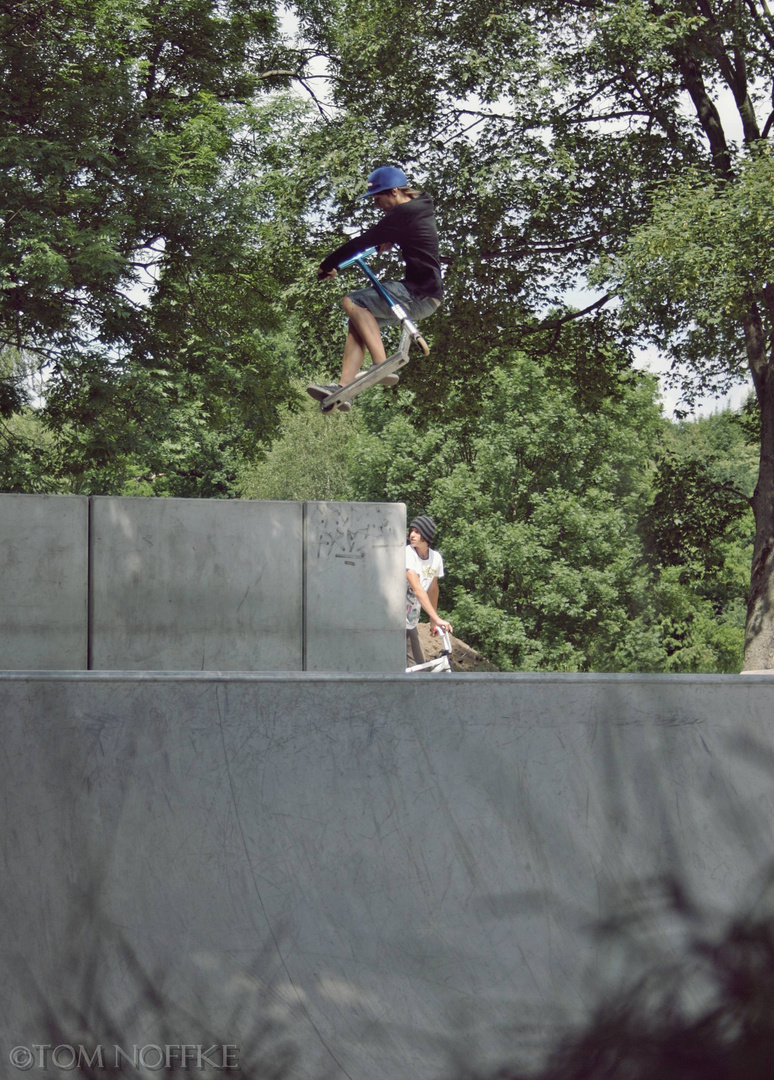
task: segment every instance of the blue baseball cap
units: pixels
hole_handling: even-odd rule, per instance
[[[402,170],[396,167],[388,166],[380,166],[370,173],[367,179],[367,192],[357,198],[363,199],[396,188],[408,186],[407,178]]]

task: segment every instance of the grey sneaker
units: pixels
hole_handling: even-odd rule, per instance
[[[309,384],[306,389],[308,394],[318,401],[322,401],[340,389],[340,384]],[[342,402],[338,407],[338,411],[347,412],[351,410],[352,406],[351,402]]]
[[[309,384],[306,389],[308,394],[316,400],[321,401],[328,397],[339,389],[339,384]]]

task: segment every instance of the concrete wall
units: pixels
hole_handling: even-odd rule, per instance
[[[88,498],[73,496],[0,494],[0,669],[82,669],[87,667]]]
[[[686,936],[670,900],[672,881],[717,920],[760,895],[761,876],[774,854],[774,677],[203,675],[0,675],[0,733],[5,765],[0,830],[4,875],[0,902],[0,1048],[6,1069],[11,1046],[51,1045],[239,1044],[246,1074],[284,1079],[433,1080],[447,1074],[456,1048],[470,1067],[537,1045],[555,1024],[594,1009],[602,992],[617,994],[619,977],[639,978],[647,962],[675,962]],[[598,922],[635,913],[636,950],[629,954],[615,935],[597,936]],[[56,1031],[42,1015],[47,1002],[61,1026]]]
[[[405,507],[401,504],[363,504],[0,495],[0,669],[296,671],[307,670],[398,672],[404,669]]]
[[[388,504],[336,503],[307,503],[305,517],[305,579],[304,583],[306,648],[305,671],[363,671],[402,672],[405,667],[405,557],[406,535],[405,509]]]
[[[93,498],[91,522],[91,638],[90,667],[95,670],[303,670],[303,504],[289,502],[124,498]]]

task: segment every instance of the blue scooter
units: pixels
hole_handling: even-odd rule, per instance
[[[402,328],[400,343],[396,352],[379,364],[373,364],[362,374],[346,386],[340,388],[333,394],[320,401],[321,412],[327,413],[338,407],[343,402],[350,402],[363,391],[379,383],[384,376],[396,372],[409,361],[409,349],[412,343],[416,343],[425,355],[429,354],[429,346],[402,306],[393,298],[364,260],[377,253],[377,247],[371,247],[339,264],[336,270],[340,271],[355,265],[359,267],[380,295],[388,304]]]

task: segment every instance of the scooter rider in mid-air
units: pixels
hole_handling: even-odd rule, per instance
[[[381,254],[398,244],[405,261],[405,276],[401,281],[384,283],[391,296],[404,308],[410,319],[416,322],[434,313],[440,305],[443,295],[437,233],[431,196],[410,188],[404,171],[392,166],[380,166],[368,175],[366,193],[358,198],[371,198],[386,215],[373,226],[335,250],[319,265],[318,280],[335,279],[339,264],[370,247],[376,247]],[[398,321],[392,310],[375,288],[369,287],[349,293],[342,302],[349,319],[348,333],[344,349],[340,384],[311,384],[306,388],[311,397],[322,400],[354,380],[360,371],[367,349],[375,365],[387,359],[379,328]],[[385,376],[383,384],[394,385],[400,377],[395,373]],[[350,410],[351,402],[344,402],[339,407],[341,411]]]

